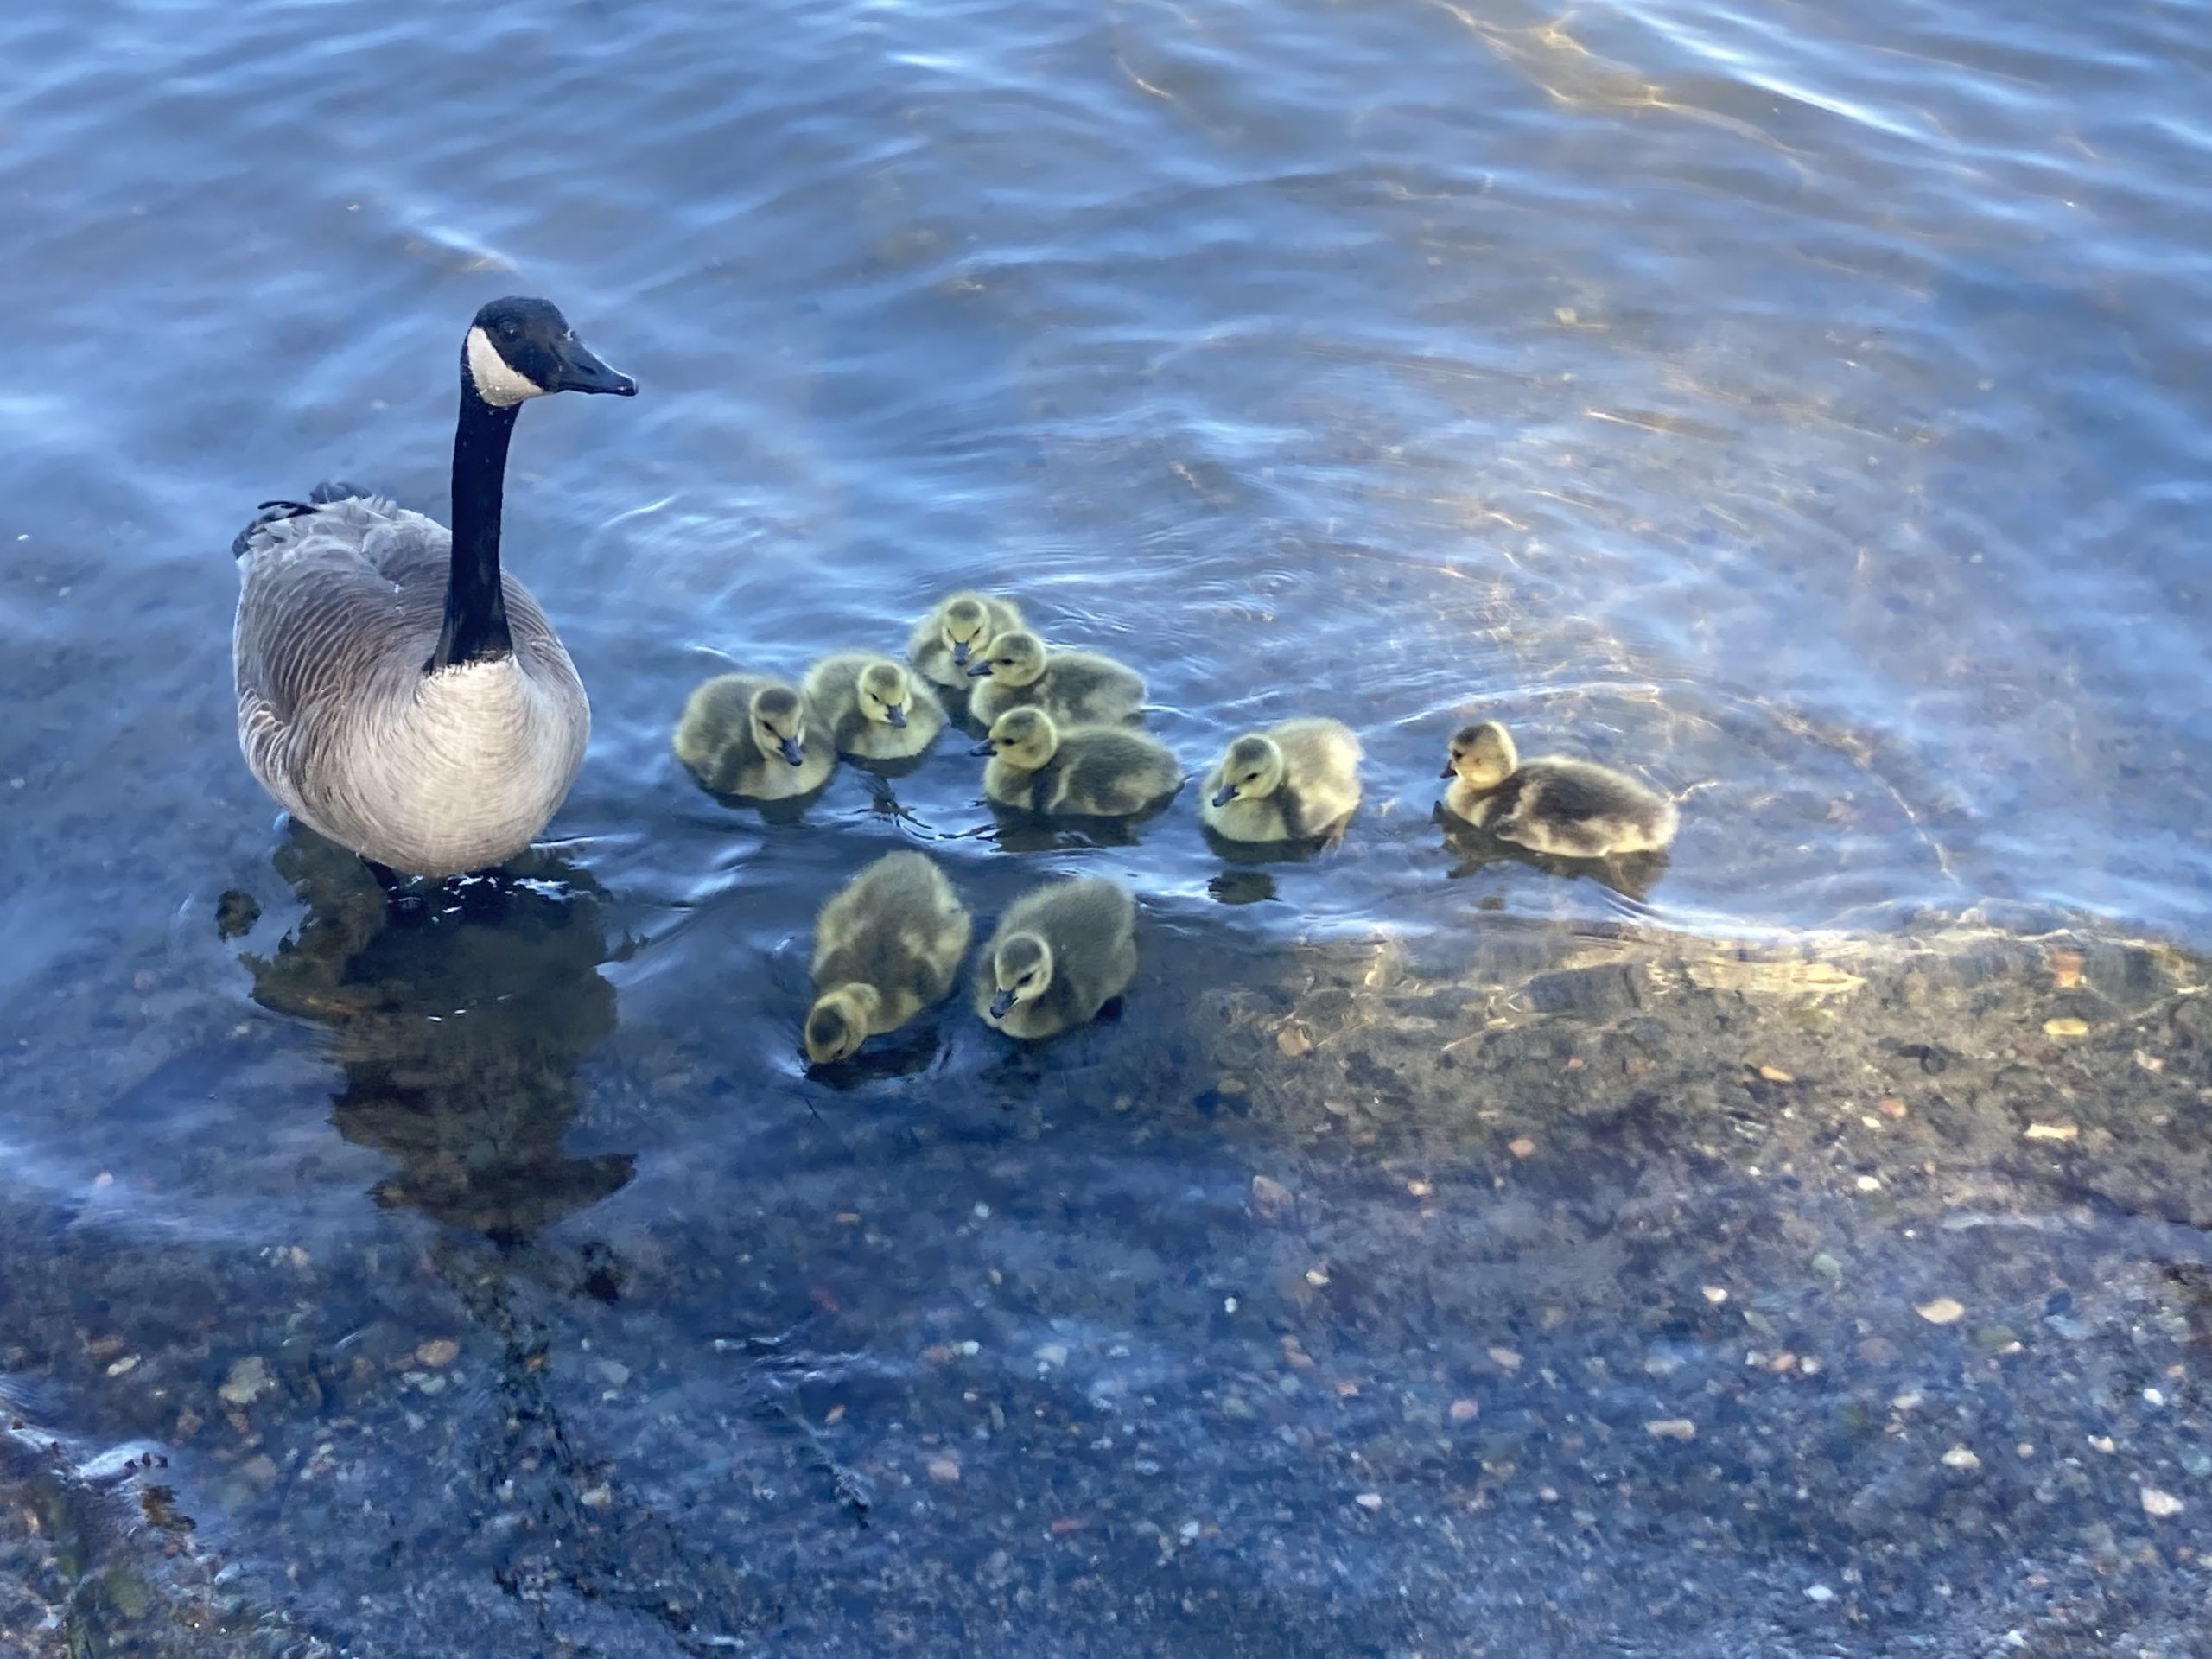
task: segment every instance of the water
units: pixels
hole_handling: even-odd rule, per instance
[[[6,813],[0,1385],[105,1516],[120,1449],[161,1449],[217,1594],[174,1555],[152,1580],[193,1617],[351,1652],[453,1652],[456,1627],[566,1653],[877,1643],[924,1652],[1437,1652],[1486,1627],[1529,1643],[1692,1652],[1643,1609],[1734,1561],[1733,1640],[1777,1652],[1872,1651],[1915,1625],[1975,1643],[2021,1618],[1933,1589],[2017,1553],[1973,1541],[1878,1598],[1862,1542],[1763,1509],[1720,1532],[1577,1496],[1586,1434],[1543,1418],[1536,1377],[1647,1363],[1606,1334],[1662,1279],[1690,1309],[1662,1338],[1727,1378],[1691,1248],[1812,1230],[1774,1274],[1835,1358],[1876,1315],[1805,1264],[1824,1254],[1894,1300],[1977,1271],[1982,1232],[1864,1234],[1843,1198],[1767,1191],[1789,1084],[1755,1081],[1725,1177],[1635,1112],[1551,1121],[1561,1056],[1515,1051],[1475,1085],[1394,1061],[1370,995],[1453,1043],[1528,1011],[1527,976],[1649,947],[1665,960],[1794,940],[1874,973],[1951,924],[2212,944],[2202,511],[2212,433],[2204,8],[1863,7],[1088,4],[929,5],[22,5],[0,22],[10,376],[0,402],[0,811]],[[506,540],[592,690],[593,750],[537,876],[501,910],[395,935],[358,871],[279,823],[232,749],[226,544],[255,501],[340,474],[442,513],[456,339],[474,305],[507,290],[548,294],[644,395],[535,405],[518,432]],[[1154,728],[1196,767],[1241,726],[1304,711],[1349,719],[1369,747],[1369,801],[1344,847],[1311,861],[1224,867],[1182,802],[1128,846],[1004,842],[955,743],[883,794],[849,769],[798,824],[769,824],[692,790],[665,746],[685,690],[708,673],[882,642],[953,584],[1016,591],[1058,639],[1122,654],[1151,680]],[[1046,869],[1116,873],[1143,894],[1147,973],[1121,1019],[1038,1056],[1010,1053],[954,1010],[844,1075],[809,1078],[795,1052],[811,912],[868,855],[925,844],[986,915]],[[1672,861],[1640,896],[1511,861],[1468,867],[1429,820],[1444,735],[1476,713],[1690,794]],[[2000,1299],[2122,1292],[2176,1319],[2194,1234],[2143,1233],[2016,1154],[2012,1122],[1913,1149],[2032,1195]],[[2181,1052],[2162,1152],[2114,1135],[2143,1181],[2196,1155]],[[1618,1204],[1681,1218],[1649,1254],[1560,1221]],[[1652,1010],[1575,988],[1544,1015],[1610,1041]],[[1782,1052],[1764,1025],[1698,1027],[1707,1070]],[[2155,952],[2101,978],[2143,1020],[2170,1016]],[[1618,1401],[1628,1485],[1664,1489],[1640,1424],[1675,1411]],[[1820,1108],[1853,1136],[1878,1087],[1837,1059]],[[80,1573],[147,1554],[147,1523],[105,1518]],[[218,1387],[257,1354],[278,1381],[227,1423]],[[1300,1191],[1294,1226],[1255,1224],[1255,1172]],[[1973,1394],[1974,1368],[1854,1383]],[[79,1597],[86,1629],[131,1628],[127,1606]],[[1989,1111],[2048,1112],[1999,1070]],[[235,938],[214,924],[233,890],[262,909]],[[1408,1231],[1407,1181],[1433,1190],[1433,1225]],[[1324,1068],[1375,1106],[1324,1111]],[[1818,1572],[1857,1622],[1819,1624]]]

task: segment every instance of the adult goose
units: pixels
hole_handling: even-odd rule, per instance
[[[242,585],[233,636],[240,749],[252,774],[294,817],[359,855],[390,892],[403,874],[440,877],[490,869],[524,850],[550,819],[574,781],[589,735],[589,703],[563,645],[526,588],[500,569],[501,494],[510,440],[523,403],[560,390],[633,396],[637,385],[587,350],[553,304],[513,296],[484,305],[464,336],[452,469],[453,528],[344,484],[320,485],[305,501],[270,501],[232,543]]]

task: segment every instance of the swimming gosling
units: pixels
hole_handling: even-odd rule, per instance
[[[1115,727],[1058,727],[1044,709],[1027,707],[1007,710],[993,723],[988,736],[971,753],[993,757],[985,770],[984,786],[989,799],[1002,805],[1039,814],[1103,817],[1132,816],[1160,803],[1180,787],[1182,768],[1172,751],[1145,734]]]
[[[967,671],[974,655],[987,649],[995,636],[1020,629],[1025,625],[1019,607],[1009,601],[968,590],[947,595],[914,627],[908,645],[908,659],[927,678],[942,686],[959,689],[967,685]]]
[[[900,664],[870,652],[837,652],[817,662],[807,671],[800,688],[839,753],[866,759],[893,760],[916,756],[933,742],[944,725],[944,709],[934,694],[917,683]]]
[[[1290,720],[1234,739],[1207,777],[1201,813],[1205,824],[1229,840],[1257,842],[1328,840],[1339,834],[1360,800],[1361,788],[1357,770],[1362,753],[1357,737],[1342,722],[1323,717]]]
[[[993,936],[976,979],[976,1008],[988,1024],[1011,1037],[1030,1041],[1048,1038],[1093,1019],[1103,1006],[1127,988],[1136,970],[1134,900],[1122,886],[1101,877],[1058,881],[1032,891],[1007,907]]]
[[[772,801],[808,794],[825,782],[835,765],[834,753],[810,716],[804,698],[796,688],[767,677],[741,672],[720,675],[696,687],[690,696],[672,737],[675,754],[704,787],[718,794]]]
[[[1443,800],[1446,811],[1476,827],[1535,852],[1570,858],[1592,858],[1659,850],[1671,842],[1679,824],[1675,804],[1624,773],[1579,759],[1549,755],[1521,761],[1507,728],[1494,721],[1465,726],[1452,735],[1441,777],[1454,779]]]
[[[949,995],[971,937],[973,920],[936,864],[918,852],[903,851],[887,855],[867,867],[823,906],[816,922],[811,971],[817,995],[805,1022],[804,1041],[810,1062],[825,1065],[849,1058],[868,1037],[893,1031]]]
[[[987,728],[1010,708],[1039,706],[1061,725],[1110,724],[1137,718],[1146,696],[1145,681],[1131,669],[1098,653],[1049,648],[1039,636],[1025,629],[999,636],[967,667],[966,673],[982,681],[973,691],[969,711]]]

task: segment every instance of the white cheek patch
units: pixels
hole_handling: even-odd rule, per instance
[[[510,366],[480,327],[472,327],[467,340],[467,360],[470,376],[479,396],[486,403],[497,407],[511,407],[530,397],[543,395],[546,390]]]

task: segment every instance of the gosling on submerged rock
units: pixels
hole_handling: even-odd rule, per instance
[[[1161,802],[1180,787],[1181,766],[1172,751],[1148,735],[1118,727],[1060,727],[1041,709],[1023,707],[1007,711],[993,723],[988,738],[971,753],[993,757],[985,770],[984,786],[989,799],[1002,805],[1039,814],[1102,817],[1134,816]]]
[[[704,787],[718,794],[773,801],[810,793],[826,781],[836,763],[832,747],[798,688],[766,676],[737,671],[714,677],[692,690],[672,737],[675,754]]]
[[[1039,636],[1023,628],[998,637],[968,666],[967,674],[982,681],[972,694],[970,711],[987,728],[1010,708],[1039,706],[1061,725],[1112,724],[1138,717],[1147,690],[1141,676],[1111,658],[1097,653],[1048,647]]]
[[[1136,970],[1135,905],[1126,889],[1102,877],[1053,882],[1024,895],[1009,906],[995,929],[976,979],[975,998],[977,1013],[994,1028],[1024,1041],[1046,1039],[1088,1021],[1128,987]]]
[[[1235,738],[1207,777],[1201,817],[1209,827],[1229,840],[1257,842],[1328,840],[1339,834],[1359,802],[1361,745],[1348,726],[1331,719],[1301,717]]]
[[[1563,756],[1545,756],[1522,760],[1508,729],[1496,721],[1465,725],[1450,739],[1449,757],[1440,776],[1454,779],[1443,802],[1450,814],[1499,838],[1542,854],[1573,859],[1660,850],[1671,842],[1679,824],[1675,804],[1631,777],[1592,762]]]
[[[903,667],[888,658],[865,652],[837,652],[817,662],[807,671],[800,688],[839,753],[866,759],[894,760],[916,756],[933,742],[944,725],[944,709],[934,694],[917,683]]]
[[[1025,626],[1020,607],[1009,601],[971,591],[962,591],[946,596],[914,627],[908,645],[908,659],[926,677],[942,687],[964,688],[973,657],[987,650],[995,637]]]
[[[804,1046],[810,1062],[825,1065],[849,1058],[868,1037],[893,1031],[949,995],[972,934],[972,919],[938,866],[920,853],[901,850],[871,863],[822,907],[816,924],[811,971],[817,995],[804,1025]]]

